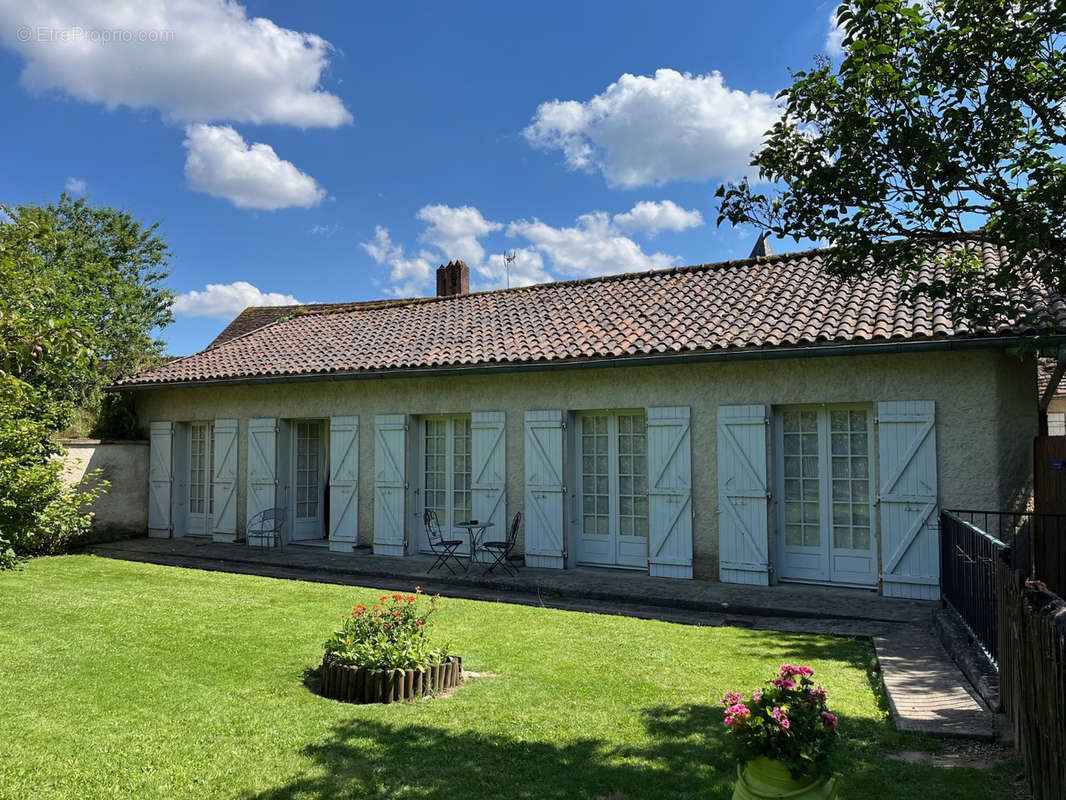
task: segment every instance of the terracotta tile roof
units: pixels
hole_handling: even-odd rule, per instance
[[[405,300],[378,300],[370,301],[272,306],[252,306],[247,308],[231,321],[205,349],[210,349],[218,345],[293,315],[312,309],[316,312],[355,310],[367,306],[379,306],[390,303],[397,304],[409,302]]]
[[[240,316],[253,319],[247,332],[123,382],[127,385],[173,383],[317,374],[511,364],[823,345],[1025,334],[1034,330],[1009,319],[981,332],[950,320],[943,302],[922,298],[912,304],[900,303],[898,277],[872,278],[852,285],[827,275],[820,250],[769,257],[446,297],[315,306],[294,314],[292,309],[259,327],[252,326],[270,315],[252,308]],[[1059,331],[1066,330],[1066,303],[1035,287],[1015,300],[1022,312],[1037,312]],[[999,249],[983,245],[985,263],[1001,258]],[[929,265],[918,271],[917,279],[932,280],[935,270]]]

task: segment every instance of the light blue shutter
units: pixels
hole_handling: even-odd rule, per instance
[[[238,460],[238,448],[237,443],[238,423],[237,419],[219,419],[214,421],[213,431],[214,469],[212,477],[213,507],[213,537],[214,541],[233,542],[236,536],[236,495]]]
[[[525,411],[524,458],[525,488],[524,504],[525,562],[529,567],[560,568],[565,567],[563,451],[563,412],[559,410]]]
[[[724,582],[763,585],[769,585],[768,505],[769,495],[767,487],[767,407],[760,404],[719,406],[717,430],[718,510],[720,580]]]
[[[333,551],[351,553],[357,540],[358,530],[359,424],[357,416],[333,416],[330,421],[330,461],[329,548]]]
[[[653,407],[646,410],[647,427],[649,526],[649,574],[656,577],[693,578],[692,509],[691,497],[692,479],[690,430],[690,409],[686,407]]]
[[[150,538],[170,538],[172,530],[172,502],[173,480],[172,455],[173,441],[173,423],[169,421],[153,421],[150,425],[149,505],[148,524]]]
[[[879,402],[877,419],[880,487],[878,500],[880,513],[883,592],[884,596],[932,600],[940,599],[940,578],[937,504],[938,498],[935,423],[935,405],[933,401]]]
[[[506,537],[508,522],[506,511],[506,446],[505,411],[492,412],[475,412],[471,413],[472,517],[483,522],[488,521],[493,523],[494,527],[486,531],[485,540],[502,540]]]
[[[406,464],[407,423],[405,414],[380,414],[375,416],[375,460],[374,529],[373,548],[375,554],[383,555],[402,556],[407,552],[405,504],[407,491]]]
[[[251,520],[256,514],[276,506],[277,498],[277,420],[273,418],[251,418],[248,423],[248,444],[247,448],[248,478],[246,506],[246,520]],[[292,509],[286,509],[286,516],[291,519]]]

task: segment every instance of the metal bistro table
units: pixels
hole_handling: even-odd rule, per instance
[[[456,523],[454,527],[466,530],[468,534],[470,543],[470,563],[487,563],[482,561],[479,555],[480,546],[486,530],[494,526],[493,522],[469,522],[465,523]]]

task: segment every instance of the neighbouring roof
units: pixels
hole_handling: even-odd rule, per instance
[[[126,386],[272,378],[325,374],[548,363],[590,359],[616,359],[675,354],[724,353],[837,344],[851,346],[882,342],[1025,335],[1037,332],[1033,325],[1007,319],[987,330],[976,331],[950,320],[943,301],[921,298],[911,304],[899,301],[900,280],[892,275],[846,284],[826,274],[820,250],[730,262],[548,284],[446,297],[267,309],[251,308],[241,314],[208,349],[122,381]],[[1034,287],[1014,299],[1020,316],[1035,312],[1058,332],[1066,331],[1066,305],[1060,297]],[[984,243],[981,256],[990,269],[1004,255],[998,248]],[[935,279],[935,268],[927,265],[916,271],[915,280]]]

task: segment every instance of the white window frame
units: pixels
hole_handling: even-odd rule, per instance
[[[1047,433],[1050,436],[1066,436],[1066,412],[1047,412],[1047,424],[1048,428]]]
[[[804,582],[873,588],[877,585],[880,565],[879,548],[879,524],[876,512],[877,478],[876,432],[874,422],[876,411],[873,404],[864,403],[781,405],[774,408],[773,457],[774,471],[774,512],[775,542],[778,579],[785,582]],[[819,461],[819,530],[824,572],[806,577],[783,574],[786,543],[786,508],[784,464],[784,412],[815,412],[818,416],[817,428]],[[836,547],[834,543],[832,451],[831,442],[831,414],[835,411],[862,411],[866,413],[867,459],[867,501],[870,538],[870,549],[858,551]],[[834,552],[845,555],[849,553],[862,554],[868,553],[873,560],[873,570],[867,583],[841,579],[833,568]]]
[[[186,426],[187,432],[187,453],[185,469],[187,490],[183,499],[184,505],[185,531],[186,535],[211,535],[213,526],[214,506],[213,478],[215,469],[214,458],[214,421],[190,421]],[[203,482],[193,481],[194,457],[194,438],[198,431],[203,431],[204,445]],[[192,506],[194,501],[193,494],[194,486],[202,488],[203,493],[199,500],[203,507],[198,511],[194,511]]]
[[[647,412],[644,408],[591,410],[577,412],[573,415],[575,428],[573,439],[574,459],[573,478],[575,482],[576,560],[579,565],[602,566],[645,570],[648,566],[648,548],[650,537],[650,512],[647,493],[648,467]],[[641,416],[644,426],[645,492],[645,532],[643,536],[621,533],[621,505],[619,453],[619,419],[624,416]],[[607,422],[608,534],[585,533],[583,448],[584,430],[587,418],[606,416]]]
[[[329,435],[327,421],[320,418],[291,419],[288,426],[291,432],[289,473],[291,489],[291,509],[290,540],[294,542],[306,541],[311,542],[327,539],[327,524],[324,517],[326,497],[326,483],[328,475],[328,441]],[[316,513],[313,517],[299,516],[299,446],[301,426],[317,426],[319,449],[317,456],[318,492]]]
[[[414,513],[417,517],[418,535],[418,549],[423,552],[431,552],[422,518],[424,510],[428,507],[426,481],[426,444],[428,424],[432,422],[446,422],[447,429],[444,435],[445,449],[445,505],[443,511],[435,506],[441,530],[446,538],[459,538],[465,543],[458,550],[465,553],[468,549],[467,536],[454,528],[455,523],[468,521],[472,511],[473,494],[472,489],[473,474],[472,431],[472,416],[469,411],[421,416],[417,419],[415,451],[418,458],[415,463],[418,499]],[[468,473],[466,492],[469,506],[458,517],[455,502],[455,425],[457,421],[466,422],[466,427]],[[462,515],[467,519],[458,519]]]

